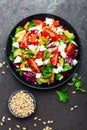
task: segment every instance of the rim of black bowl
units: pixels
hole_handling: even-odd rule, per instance
[[[69,23],[64,19],[56,15],[50,14],[42,13],[40,14],[35,14],[25,18],[25,19],[22,20],[18,23],[17,24],[12,30],[8,37],[6,47],[6,53],[7,61],[9,65],[10,70],[15,78],[23,84],[31,88],[42,90],[44,90],[56,88],[64,84],[70,80],[73,75],[76,71],[80,62],[81,48],[80,40],[78,35],[75,29],[74,29],[70,23]],[[16,72],[13,66],[11,61],[9,60],[9,56],[12,50],[11,41],[11,36],[13,36],[17,27],[19,26],[23,26],[27,21],[31,21],[33,19],[38,19],[45,20],[46,17],[52,18],[56,20],[59,20],[61,25],[68,28],[68,30],[70,30],[73,34],[74,32],[75,38],[76,36],[75,40],[78,45],[78,54],[77,58],[78,62],[76,66],[69,72],[69,76],[68,77],[63,79],[60,81],[55,81],[55,83],[53,84],[43,84],[41,85],[29,82],[28,82]]]
[[[18,118],[25,118],[31,116],[33,114],[34,114],[36,107],[36,100],[33,94],[27,90],[18,90],[14,92],[13,92],[9,98],[8,101],[8,107],[11,114]],[[31,112],[33,113],[26,115],[28,116],[20,116],[14,113],[11,108],[10,103],[10,102],[12,98],[16,93],[21,92],[21,91],[25,93],[27,93],[32,97],[34,104],[34,112]]]

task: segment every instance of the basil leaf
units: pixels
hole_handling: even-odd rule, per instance
[[[66,88],[60,91],[56,91],[56,93],[58,97],[60,102],[62,102],[66,103],[68,101],[69,97],[68,92],[68,88]]]
[[[45,66],[41,67],[42,74],[43,78],[47,78],[51,76],[53,72],[53,66],[49,64],[46,65],[48,66]]]
[[[35,26],[34,21],[35,20],[32,20],[29,25],[29,28],[31,28]]]

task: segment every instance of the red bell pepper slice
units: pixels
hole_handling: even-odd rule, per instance
[[[34,58],[30,58],[29,60],[28,58],[28,63],[31,69],[36,73],[40,73],[40,67],[35,63],[35,59]]]
[[[50,58],[50,62],[53,66],[57,66],[58,60],[58,54],[55,54],[54,56]]]
[[[76,47],[71,41],[66,48],[66,52],[67,56],[71,56],[75,53]]]

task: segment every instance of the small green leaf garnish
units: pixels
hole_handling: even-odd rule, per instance
[[[29,25],[29,28],[31,28],[35,26],[34,21],[35,20],[32,20]]]
[[[75,86],[76,90],[83,92],[87,92],[86,91],[83,87],[82,89],[82,85],[81,76],[79,76],[76,72],[72,78],[73,84]]]
[[[16,34],[21,31],[25,29],[24,28],[19,26],[19,27],[16,28],[16,30],[15,34]]]
[[[62,102],[66,103],[67,102],[69,98],[68,92],[68,88],[69,87],[65,88],[64,89],[60,91],[56,91],[57,96],[59,97],[59,101]]]

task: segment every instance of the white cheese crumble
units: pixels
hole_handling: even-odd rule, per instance
[[[51,59],[46,59],[45,61],[44,59],[44,64],[48,64],[50,60]]]
[[[57,66],[59,67],[55,69],[54,67],[53,72],[57,74],[61,72],[63,69],[63,67],[61,66]]]
[[[59,79],[59,81],[63,79],[63,77],[62,75]]]
[[[17,56],[14,61],[14,63],[20,63],[22,59],[20,56]]]
[[[68,57],[67,56],[65,52],[63,52],[65,51],[61,52],[61,56],[64,58]]]
[[[67,45],[62,42],[60,42],[60,46],[58,47],[60,52],[65,51],[66,46]]]
[[[11,45],[14,47],[19,48],[19,43],[17,42],[15,42]]]
[[[39,66],[43,65],[43,63],[42,59],[37,59],[36,58],[35,63],[37,63],[38,67]]]
[[[52,25],[54,20],[55,19],[50,18],[46,18],[45,23],[48,25]]]
[[[72,62],[72,66],[73,64],[75,66],[78,62],[75,58]]]
[[[62,27],[58,27],[56,31],[57,34],[63,34],[63,30]]]
[[[40,78],[41,77],[41,73],[36,73],[36,78]]]
[[[39,25],[31,28],[29,28],[29,31],[37,30],[39,35],[42,31],[42,25]]]
[[[27,46],[29,47],[28,48],[31,50],[36,50],[37,46],[36,46],[32,44]]]
[[[47,49],[43,46],[45,45],[40,45],[42,46],[38,46],[38,49],[41,51],[45,51]]]
[[[26,68],[24,67],[20,69],[23,71],[32,71],[32,69],[30,68]]]

